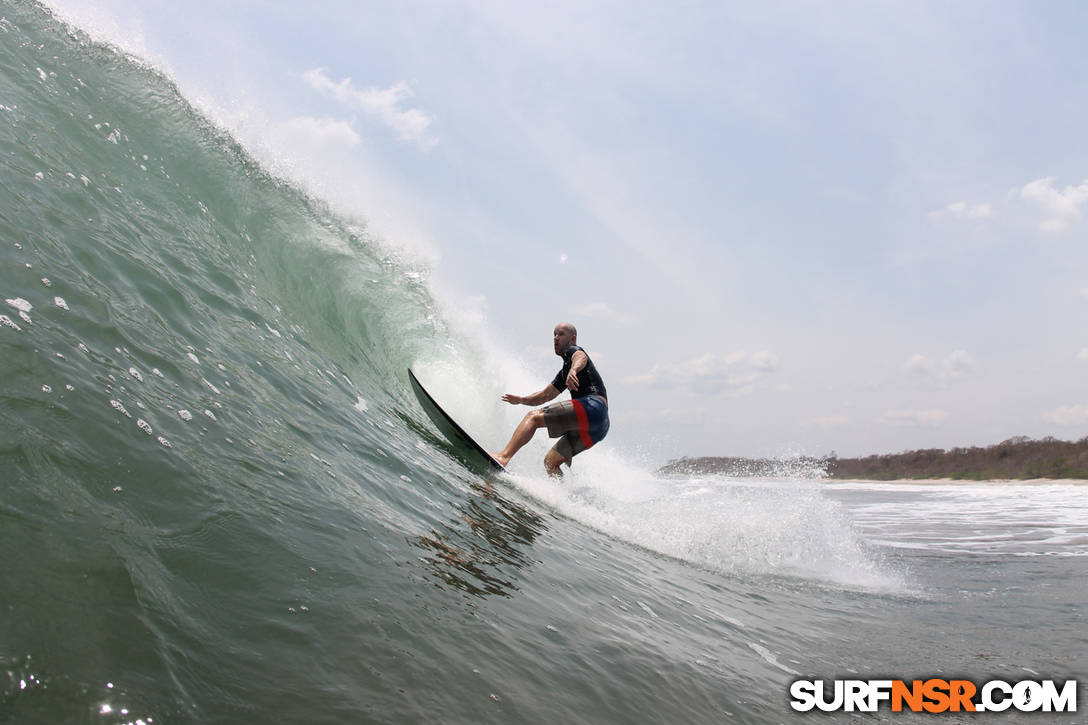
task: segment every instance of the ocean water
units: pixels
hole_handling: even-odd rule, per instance
[[[9,0],[0,7],[0,608],[0,723],[776,723],[796,720],[930,722],[932,717],[880,713],[801,716],[788,708],[788,684],[797,678],[950,676],[1005,680],[1088,677],[1088,489],[1073,484],[830,484],[816,471],[784,471],[778,478],[663,477],[606,441],[559,483],[543,477],[537,449],[523,453],[509,475],[485,478],[466,468],[426,418],[408,387],[409,365],[485,444],[501,445],[517,413],[495,408],[502,380],[479,381],[472,371],[516,367],[494,346],[468,346],[428,283],[427,267],[258,163],[230,134],[197,111],[162,72],[60,23],[35,3]],[[1031,715],[1031,722],[1084,722],[1079,713]],[[1009,713],[968,719],[1016,723]]]

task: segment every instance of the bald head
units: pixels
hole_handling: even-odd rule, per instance
[[[577,336],[577,331],[573,324],[566,322],[561,322],[555,326],[553,333],[554,350],[557,355],[562,356],[569,346],[576,344]]]

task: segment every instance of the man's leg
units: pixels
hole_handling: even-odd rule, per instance
[[[544,460],[546,470],[549,476],[558,478],[562,478],[563,473],[560,467],[561,463],[566,463],[570,465],[571,461],[553,447],[547,453]]]
[[[537,429],[547,426],[542,410],[537,409],[529,412],[517,426],[509,442],[501,452],[492,454],[499,463],[506,466],[518,450],[531,440]]]
[[[544,462],[547,473],[552,477],[561,478],[563,474],[560,465],[565,462],[568,466],[572,465],[573,457],[583,450],[578,433],[568,431],[560,436],[553,447],[546,454]]]

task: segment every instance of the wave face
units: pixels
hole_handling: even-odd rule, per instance
[[[879,641],[879,613],[925,605],[902,564],[858,538],[844,505],[811,480],[664,479],[633,467],[618,450],[603,445],[560,484],[533,472],[485,480],[464,467],[428,422],[408,387],[406,368],[413,364],[488,445],[500,444],[517,412],[496,410],[499,381],[479,382],[474,369],[511,365],[493,345],[464,343],[428,286],[427,271],[350,219],[263,168],[230,134],[198,112],[162,72],[59,22],[39,5],[18,1],[4,4],[0,44],[0,429],[0,722],[138,722],[779,722],[790,715],[783,693],[797,673],[894,668],[878,656],[852,661],[853,643]]]

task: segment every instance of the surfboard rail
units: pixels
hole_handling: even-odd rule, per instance
[[[422,385],[412,370],[408,367],[408,373],[411,386],[424,411],[439,430],[451,443],[458,445],[471,451],[475,459],[479,459],[479,463],[484,464],[497,471],[507,470],[470,436],[464,430],[437,402],[434,398]]]

